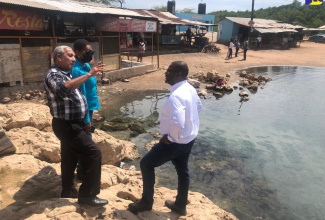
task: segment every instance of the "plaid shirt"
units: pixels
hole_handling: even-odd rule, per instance
[[[66,120],[80,120],[82,121],[85,117],[88,110],[87,102],[85,98],[79,90],[80,89],[70,90],[65,87],[65,81],[71,80],[71,76],[69,72],[64,71],[59,68],[53,65],[49,70],[45,78],[44,83],[45,88],[47,97],[48,105],[50,108],[51,115],[55,118]]]

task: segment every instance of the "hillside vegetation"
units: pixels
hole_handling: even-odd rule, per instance
[[[325,25],[325,3],[319,6],[308,6],[301,4],[301,2],[294,0],[293,3],[277,7],[270,7],[265,9],[261,9],[254,11],[254,18],[259,18],[277,20],[292,24],[301,25],[305,27],[312,28],[316,28]],[[226,17],[246,17],[251,18],[251,11],[245,10],[247,11],[236,11],[238,12],[223,10],[225,11],[217,11],[209,13],[216,16],[215,24],[220,20]]]

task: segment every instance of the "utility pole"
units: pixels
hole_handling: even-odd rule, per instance
[[[254,9],[254,1],[256,0],[252,0],[252,4],[251,15],[251,19],[248,23],[248,24],[250,28],[249,27],[249,32],[248,37],[249,35],[249,39],[248,41],[250,45],[251,42],[251,35],[253,34],[251,34],[253,31],[253,27],[255,22],[253,21]]]

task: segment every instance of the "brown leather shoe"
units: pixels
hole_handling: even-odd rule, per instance
[[[128,210],[134,214],[138,214],[136,213],[146,211],[151,211],[152,209],[152,204],[150,204],[146,203],[141,200],[140,201],[133,203],[129,204],[128,206]]]
[[[175,202],[174,202],[170,200],[166,200],[165,203],[166,206],[173,211],[178,214],[182,216],[185,216],[187,214],[186,210],[186,206],[185,208],[181,208],[175,205]]]

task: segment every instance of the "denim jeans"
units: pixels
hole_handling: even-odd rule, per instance
[[[187,144],[176,144],[178,143],[165,144],[160,142],[153,146],[153,148],[141,159],[140,165],[143,181],[143,188],[142,201],[148,204],[153,204],[153,200],[155,179],[155,167],[158,167],[169,161],[171,161],[175,167],[178,177],[178,186],[176,199],[175,204],[181,208],[185,208],[187,203],[189,187],[190,180],[188,168],[188,161],[195,139]]]

